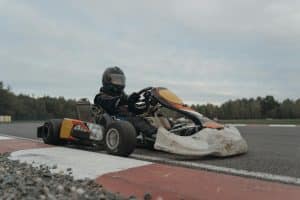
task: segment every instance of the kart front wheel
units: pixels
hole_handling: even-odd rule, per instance
[[[107,128],[105,134],[105,143],[106,151],[110,154],[127,157],[128,156],[133,152],[136,146],[136,133],[135,129],[129,122],[123,121],[118,121],[111,123]]]

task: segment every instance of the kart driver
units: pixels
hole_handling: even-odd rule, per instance
[[[157,128],[152,126],[150,123],[141,117],[137,116],[133,113],[128,110],[128,106],[129,102],[136,102],[140,97],[137,93],[133,93],[128,97],[124,91],[125,87],[125,75],[123,71],[118,67],[110,67],[105,70],[102,77],[102,86],[100,89],[99,93],[95,96],[94,101],[95,106],[101,106],[108,114],[124,120],[129,121],[135,128],[138,135],[141,132],[150,137],[157,132]]]

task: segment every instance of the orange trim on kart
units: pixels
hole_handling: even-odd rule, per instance
[[[202,125],[206,128],[217,129],[224,129],[224,125],[218,123],[213,121],[210,121],[205,123]]]
[[[190,111],[196,112],[196,111],[188,106],[184,105],[185,104],[180,104],[172,103],[171,105],[175,107],[176,109]]]
[[[84,122],[80,121],[81,120],[71,119],[65,118],[62,123],[60,133],[60,138],[65,139],[69,139],[73,140],[75,139],[71,136],[72,128],[77,125],[81,125],[84,129],[89,130],[87,126],[86,126]]]
[[[170,90],[166,89],[159,89],[158,92],[161,97],[170,103],[181,104],[183,104],[183,101],[173,93]]]

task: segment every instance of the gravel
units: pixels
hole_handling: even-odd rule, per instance
[[[68,168],[68,174],[60,173],[51,173],[49,169],[54,169],[58,167],[55,165],[51,168],[45,165],[41,165],[37,167],[33,167],[32,165],[8,159],[9,154],[0,154],[0,200],[16,200],[20,199],[29,200],[39,199],[44,200],[61,200],[72,199],[77,200],[81,199],[116,200],[121,200],[126,199],[117,193],[112,193],[107,191],[100,185],[89,179],[79,180],[74,180],[72,176],[72,170]],[[151,199],[151,195],[146,193],[144,199]],[[136,199],[133,195],[128,198],[132,200]]]

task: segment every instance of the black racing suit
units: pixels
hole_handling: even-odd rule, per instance
[[[94,103],[96,106],[100,106],[110,115],[128,121],[135,127],[137,134],[141,132],[147,136],[150,137],[157,132],[157,128],[152,126],[150,123],[143,118],[135,115],[132,113],[128,111],[128,97],[124,92],[116,94],[109,91],[102,87],[100,90],[99,94],[96,95],[94,99]]]

